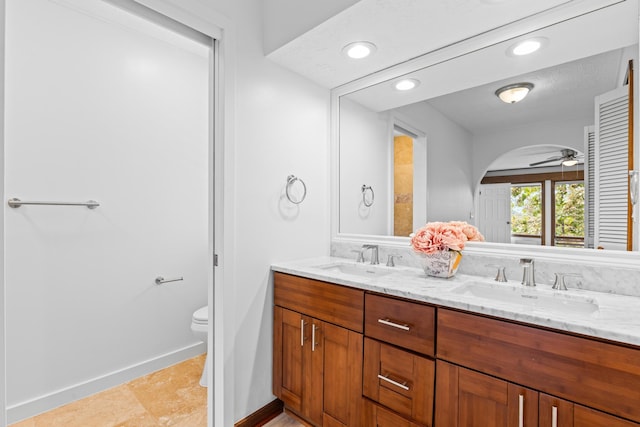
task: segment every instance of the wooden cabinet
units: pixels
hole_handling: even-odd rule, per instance
[[[363,426],[386,427],[420,427],[420,426],[398,415],[371,401],[367,400],[364,403],[364,411]]]
[[[365,335],[376,339],[385,342],[433,357],[435,353],[435,307],[373,294],[365,294]]]
[[[282,400],[287,408],[315,426],[336,427],[361,425],[362,387],[362,363],[363,343],[362,328],[364,293],[357,290],[312,280],[277,273],[275,277],[273,388],[274,394]],[[359,327],[360,332],[351,330],[346,326]]]
[[[637,427],[638,424],[598,411],[555,397],[541,393],[539,397],[539,427]]]
[[[435,370],[434,361],[406,351],[365,337],[364,350],[363,395],[395,411],[424,425],[431,425],[433,414],[433,399]]]
[[[437,367],[438,377],[436,383],[436,410],[435,425],[451,427],[507,427],[512,426],[533,427],[538,425],[538,392],[486,375],[442,361],[437,361]]]
[[[334,427],[521,427],[640,427],[640,348],[466,312],[363,291],[357,289],[280,273],[274,273],[274,329],[273,392],[289,409],[313,426]]]
[[[493,384],[498,381],[512,388],[511,384],[523,384],[539,394],[539,421],[531,425],[545,427],[584,426],[638,426],[635,422],[640,421],[640,351],[628,347],[467,313],[439,308],[437,317],[438,357],[436,385],[436,427],[475,425],[450,418],[463,416],[465,410],[461,405],[477,408],[481,406],[463,386],[470,376],[475,378],[474,384]],[[553,406],[556,406],[557,426],[553,426]],[[525,412],[532,407],[525,403]],[[514,404],[507,399],[507,406]],[[500,407],[486,403],[488,407]]]
[[[638,427],[638,424],[552,396],[487,375],[442,361],[437,361],[438,378],[436,384],[436,426],[457,427],[507,427],[511,426],[534,427]]]
[[[396,425],[412,425],[431,426],[433,422],[433,413],[435,370],[435,361],[431,358],[435,352],[435,307],[374,294],[365,294],[365,332],[363,386],[363,395],[376,403],[369,407],[364,426]],[[390,414],[396,416],[394,425]]]

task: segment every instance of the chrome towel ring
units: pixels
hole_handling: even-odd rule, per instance
[[[361,189],[362,193],[362,197],[363,203],[366,207],[370,207],[373,205],[375,197],[374,192],[371,186],[363,185],[362,185]],[[368,199],[367,194],[370,193],[370,197]]]
[[[306,198],[307,190],[304,181],[294,175],[288,175],[287,180],[285,191],[287,199],[292,203],[296,204],[300,204]],[[291,189],[296,182],[300,183],[302,187],[302,195],[297,197],[293,196],[291,192]]]

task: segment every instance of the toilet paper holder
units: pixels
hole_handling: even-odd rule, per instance
[[[164,284],[166,283],[178,281],[182,281],[183,279],[183,277],[176,278],[172,279],[165,279],[164,277],[160,276],[159,276],[155,278],[155,284],[158,285]]]

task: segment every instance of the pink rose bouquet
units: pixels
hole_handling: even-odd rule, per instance
[[[430,222],[411,235],[411,244],[414,250],[419,253],[431,254],[442,251],[463,251],[466,241],[484,241],[483,237],[476,227],[460,220],[451,222]]]

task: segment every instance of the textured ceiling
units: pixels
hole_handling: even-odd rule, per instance
[[[532,123],[542,123],[555,120],[560,116],[567,119],[586,118],[592,120],[594,108],[594,97],[614,89],[618,86],[618,78],[619,66],[622,61],[622,49],[517,76],[435,98],[425,101],[455,122],[473,134],[481,134],[494,129],[515,128]],[[494,92],[499,88],[515,82],[529,82],[534,84],[534,88],[524,100],[515,104],[506,104],[498,99]]]
[[[568,0],[362,0],[268,55],[270,59],[328,88],[333,88],[361,77],[517,20],[568,2]],[[359,61],[349,59],[342,54],[342,49],[347,43],[364,40],[372,42],[378,47],[376,53],[370,57]]]

